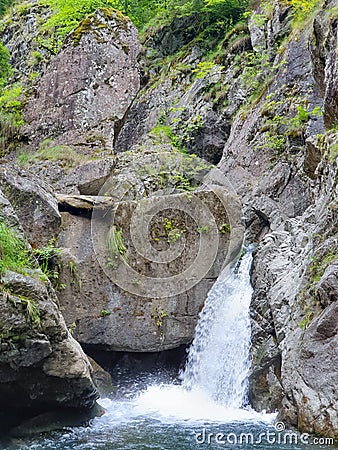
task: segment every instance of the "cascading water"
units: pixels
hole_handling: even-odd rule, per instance
[[[254,411],[243,407],[247,405],[247,384],[250,365],[250,343],[251,331],[249,311],[253,289],[250,283],[250,270],[252,262],[252,247],[247,252],[232,272],[227,271],[223,272],[209,293],[202,311],[196,328],[194,340],[189,351],[186,367],[181,376],[181,385],[161,385],[151,386],[137,401],[141,411],[145,409],[151,413],[157,413],[166,417],[174,417],[186,420],[247,420],[258,414]]]
[[[249,356],[251,331],[249,311],[252,293],[252,287],[250,283],[250,269],[252,262],[252,253],[250,249],[236,267],[234,271],[224,279],[224,275],[215,283],[208,296],[198,322],[193,343],[190,349],[186,367],[181,377],[183,386],[190,390],[198,389],[207,392],[212,399],[224,406],[238,409],[246,403],[246,391],[248,375],[250,364]]]

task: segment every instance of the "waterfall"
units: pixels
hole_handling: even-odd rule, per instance
[[[252,293],[252,287],[250,283],[250,270],[252,262],[252,252],[250,248],[249,250],[231,273],[227,277],[222,276],[218,279],[209,293],[202,311],[196,328],[195,337],[189,351],[186,367],[181,376],[183,387],[190,391],[196,390],[203,391],[211,398],[220,405],[231,408],[239,408],[245,405],[247,401],[247,385],[250,366],[250,342],[251,332],[249,311]]]
[[[185,369],[180,376],[182,384],[160,384],[150,386],[135,400],[135,411],[140,414],[152,415],[157,420],[160,416],[163,420],[216,421],[224,423],[234,421],[264,421],[271,422],[276,415],[262,415],[249,408],[247,395],[248,387],[248,378],[250,367],[250,350],[251,328],[249,311],[253,289],[250,282],[250,271],[252,263],[252,248],[249,248],[246,254],[237,264],[232,272],[228,270],[222,273],[212,288],[207,297],[196,328],[194,340],[190,348]]]

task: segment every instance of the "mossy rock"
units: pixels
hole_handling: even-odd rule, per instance
[[[130,23],[129,19],[123,15],[120,11],[110,8],[100,8],[94,13],[82,20],[80,24],[75,28],[71,35],[75,46],[79,45],[79,44],[84,34],[93,33],[98,41],[99,42],[104,42],[99,31],[103,29],[109,29],[109,22],[114,21],[117,23],[119,29],[122,29],[123,31],[127,31]],[[110,31],[116,33],[116,29],[112,30]]]

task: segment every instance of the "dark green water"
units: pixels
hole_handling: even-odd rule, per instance
[[[68,449],[135,450],[171,450],[218,449],[244,449],[249,448],[256,449],[307,449],[332,448],[334,447],[305,444],[284,444],[285,434],[275,437],[277,442],[273,443],[274,429],[270,428],[270,443],[266,442],[257,443],[260,433],[267,433],[267,427],[257,424],[222,424],[210,423],[202,425],[182,424],[166,424],[145,418],[99,430],[94,427],[87,429],[80,428],[59,433],[53,433],[47,437],[36,439],[30,442],[16,441],[17,446],[12,446],[7,448],[34,449]],[[208,433],[218,433],[227,434],[230,441],[218,444],[214,441],[210,444],[196,442],[196,435],[205,427]],[[234,435],[229,433],[234,433],[240,440],[240,433],[249,433],[254,435],[255,443],[246,444],[244,439],[242,443],[235,443]]]

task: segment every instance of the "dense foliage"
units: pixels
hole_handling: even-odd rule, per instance
[[[293,7],[294,7],[297,12],[300,12],[305,14],[311,11],[318,5],[319,1],[320,0],[289,0],[289,1]]]
[[[248,0],[78,0],[74,1],[70,0],[41,0],[41,3],[52,8],[55,13],[45,24],[46,29],[55,27],[58,34],[63,37],[78,24],[80,20],[100,7],[104,7],[115,8],[128,15],[139,28],[142,28],[156,18],[158,23],[164,23],[169,21],[175,16],[189,15],[197,13],[202,15],[211,21],[223,20],[231,17],[235,22],[246,9]]]
[[[49,6],[54,13],[47,21],[44,28],[49,29],[54,28],[59,36],[63,37],[76,27],[82,19],[92,13],[98,8],[108,7],[109,8],[115,8],[119,9],[119,0],[77,0],[73,1],[69,0],[41,0],[40,3],[44,5]]]
[[[11,5],[12,1],[13,0],[0,0],[0,17],[6,12],[7,8]]]

